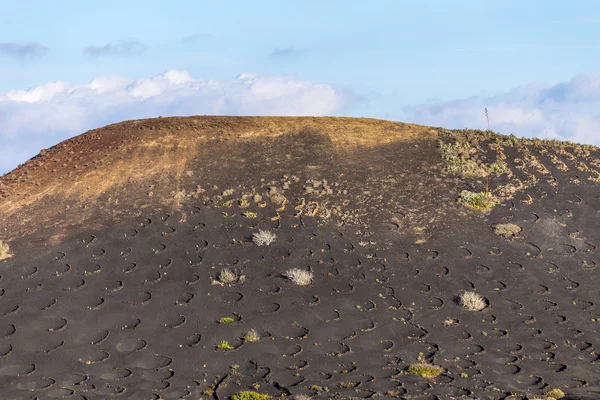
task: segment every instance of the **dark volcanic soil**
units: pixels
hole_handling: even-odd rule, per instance
[[[0,399],[222,399],[248,389],[276,397],[306,395],[316,398],[511,399],[539,398],[550,389],[559,388],[571,399],[600,399],[600,290],[599,286],[600,198],[598,150],[558,143],[519,141],[485,132],[453,132],[381,121],[326,118],[252,118],[199,117],[128,122],[89,133],[63,144],[0,179],[4,186],[0,231],[14,256],[0,262]],[[474,159],[479,167],[506,159],[507,173],[490,176],[489,192],[498,196],[498,205],[484,212],[455,201],[463,190],[485,191],[485,179],[466,170],[450,172],[442,154],[443,143],[469,143],[474,150],[457,161],[463,165]],[[466,290],[485,296],[487,307],[480,311],[467,311],[456,300]],[[441,366],[445,371],[435,379],[409,374],[408,366],[420,362]],[[313,272],[312,283],[299,287],[283,276],[290,267]],[[274,244],[258,247],[251,238],[260,228],[277,234]],[[495,235],[494,226],[507,223],[517,224],[522,230],[513,237]],[[230,284],[216,283],[220,270],[232,269],[240,279]],[[139,149],[162,137],[164,149],[147,154]],[[89,143],[109,141],[115,149],[85,150]],[[70,168],[65,158],[78,156],[87,167]],[[211,126],[183,133],[176,128],[187,124]],[[146,127],[137,141],[127,134],[141,124]],[[261,336],[257,342],[243,338],[252,328]],[[250,135],[260,131],[285,131],[278,135]],[[186,137],[183,149],[171,144],[179,137]],[[192,146],[194,137],[217,137]],[[225,132],[234,132],[232,140],[217,140]],[[88,170],[94,159],[110,161]],[[233,349],[216,349],[225,340]],[[218,321],[231,316],[230,324]]]

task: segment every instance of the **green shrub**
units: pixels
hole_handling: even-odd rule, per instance
[[[235,394],[231,396],[231,400],[265,400],[269,398],[270,398],[270,396],[266,394],[261,394],[256,392],[250,391],[242,391],[240,392]]]
[[[465,190],[461,192],[458,201],[467,205],[475,209],[484,211],[489,209],[497,204],[497,198],[489,193],[487,195],[484,192],[476,193]]]
[[[418,375],[424,377],[431,378],[439,376],[441,373],[445,372],[444,368],[435,365],[424,363],[420,363],[416,364],[413,364],[408,367],[408,372],[411,374]]]
[[[560,389],[556,388],[551,390],[546,393],[546,396],[553,399],[561,399],[565,397],[565,393]]]

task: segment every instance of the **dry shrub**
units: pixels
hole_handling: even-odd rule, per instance
[[[10,253],[10,250],[9,245],[1,240],[0,241],[0,261],[6,259],[10,258],[14,255]]]
[[[487,306],[485,298],[475,292],[470,291],[466,291],[459,296],[459,302],[462,307],[470,311],[480,311]]]
[[[312,282],[313,274],[309,271],[304,270],[297,268],[291,268],[284,273],[284,276],[297,285],[304,286],[309,284]]]
[[[237,274],[226,267],[219,272],[218,277],[218,281],[223,284],[227,284],[235,282],[238,278]]]
[[[263,230],[259,230],[259,232],[258,233],[254,233],[252,239],[255,244],[259,246],[268,245],[276,241],[276,234],[273,233],[269,231]]]

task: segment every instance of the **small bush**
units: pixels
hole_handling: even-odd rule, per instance
[[[270,398],[270,396],[266,394],[261,394],[256,392],[250,391],[242,391],[240,392],[235,394],[231,396],[231,400],[265,400],[269,398]]]
[[[234,348],[227,342],[229,341],[223,341],[217,345],[216,348],[220,350],[228,350],[226,351],[234,350]]]
[[[7,259],[13,256],[10,252],[9,245],[0,240],[0,261],[6,259]]]
[[[546,396],[553,399],[560,399],[565,397],[565,393],[560,389],[556,388],[551,390],[546,393]]]
[[[225,268],[220,271],[217,278],[220,283],[224,284],[228,284],[236,281],[238,278],[237,274],[233,271],[227,268]]]
[[[512,223],[509,223],[505,224],[497,224],[494,229],[494,233],[499,236],[504,236],[502,237],[510,238],[515,236],[519,233],[520,233],[522,229],[517,225]]]
[[[307,285],[311,283],[313,278],[313,274],[309,271],[304,270],[297,268],[291,268],[284,273],[284,276],[297,285],[303,286]]]
[[[470,311],[480,311],[487,306],[485,298],[475,292],[470,291],[466,291],[459,296],[459,302],[462,307]]]
[[[221,317],[218,322],[221,324],[227,324],[235,322],[234,318],[230,317]]]
[[[431,378],[436,377],[445,372],[444,368],[435,365],[424,363],[419,363],[417,364],[413,364],[408,367],[408,372],[412,374],[417,375],[424,377]]]
[[[253,238],[252,239],[255,244],[259,246],[268,245],[276,241],[276,234],[273,233],[269,231],[263,230],[259,230],[259,232],[253,234]]]
[[[260,336],[256,330],[252,329],[250,329],[243,338],[245,341],[250,342],[256,342],[260,340]]]
[[[512,176],[512,172],[508,167],[506,163],[502,161],[498,161],[489,165],[489,172],[495,174],[496,176],[500,176],[504,174],[508,175],[509,177]]]

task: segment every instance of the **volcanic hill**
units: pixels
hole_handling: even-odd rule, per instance
[[[195,116],[128,121],[93,130],[53,146],[0,178],[0,399],[250,399],[271,398],[530,399],[537,398],[600,399],[600,248],[600,151],[595,147],[558,141],[520,139],[487,131],[442,129],[374,119],[330,117],[236,117]]]

